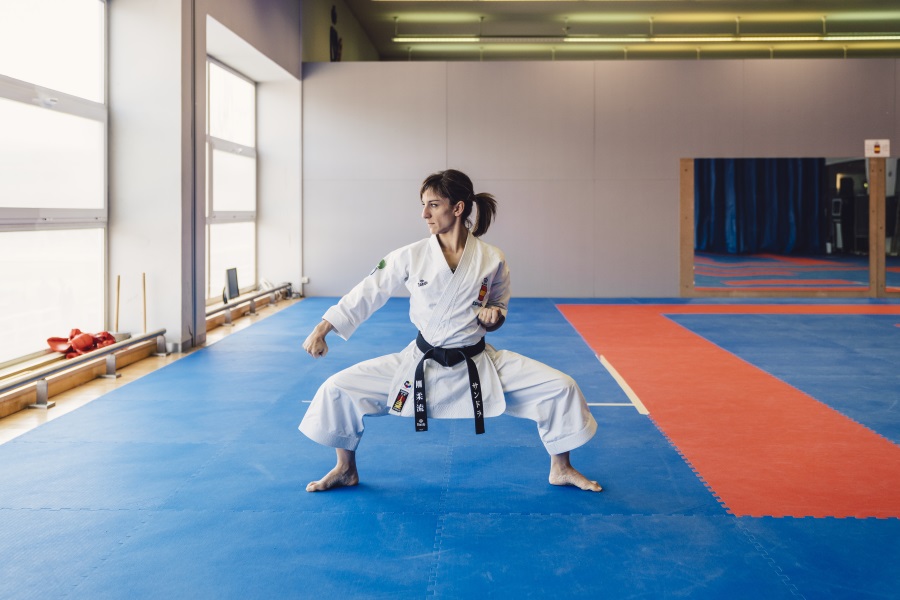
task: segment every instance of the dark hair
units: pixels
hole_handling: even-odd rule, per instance
[[[428,176],[424,181],[420,190],[420,198],[428,189],[441,197],[449,200],[452,206],[461,201],[465,204],[462,216],[468,227],[473,205],[477,207],[475,224],[472,233],[476,238],[486,233],[496,213],[497,205],[495,198],[489,193],[475,193],[471,179],[459,170],[449,169]]]

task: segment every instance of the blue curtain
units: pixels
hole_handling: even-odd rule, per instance
[[[778,254],[820,254],[824,252],[827,228],[825,161],[819,158],[778,159],[695,159],[695,250],[723,254],[773,253]]]

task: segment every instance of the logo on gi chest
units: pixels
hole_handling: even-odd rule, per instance
[[[382,259],[371,272],[370,276],[376,272],[376,271],[384,269],[386,266],[386,260]]]
[[[422,279],[421,278],[418,282],[418,287],[422,287],[428,285],[428,282]]]

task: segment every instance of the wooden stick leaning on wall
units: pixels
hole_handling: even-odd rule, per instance
[[[114,332],[119,332],[119,325],[120,303],[120,288],[121,276],[117,275],[116,291],[115,306],[115,315]]]
[[[142,273],[142,295],[143,307],[142,311],[143,321],[143,332],[146,333],[147,331],[147,323],[146,284],[146,273]]]

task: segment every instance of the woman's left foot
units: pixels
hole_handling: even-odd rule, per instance
[[[562,467],[551,466],[549,478],[549,483],[553,485],[565,486],[569,485],[577,487],[583,490],[597,492],[602,491],[602,487],[596,482],[588,479],[574,468],[569,465]]]

